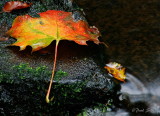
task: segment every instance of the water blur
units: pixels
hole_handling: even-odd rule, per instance
[[[160,19],[159,11],[160,1],[156,0],[148,1],[142,1],[136,0],[132,1],[124,0],[100,0],[102,1],[83,0],[81,1],[77,0],[79,4],[83,9],[86,14],[87,18],[91,24],[99,28],[102,34],[102,40],[108,44],[109,48],[106,49],[106,53],[109,60],[109,62],[117,62],[123,65],[127,70],[127,81],[121,84],[121,93],[120,100],[122,100],[123,108],[121,108],[115,112],[110,114],[122,116],[131,115],[135,116],[138,115],[146,115],[150,116],[154,114],[155,115],[160,115],[160,77],[160,70],[159,72],[160,65],[159,61],[160,51],[159,42],[160,36],[160,28],[159,17]],[[108,62],[108,60],[105,61]]]

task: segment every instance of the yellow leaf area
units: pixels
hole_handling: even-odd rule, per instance
[[[15,19],[10,30],[6,33],[13,37],[17,39],[17,41],[12,45],[21,47],[20,48],[20,50],[23,50],[27,47],[25,46],[30,46],[32,47],[32,51],[36,51],[43,48],[47,46],[54,40],[60,41],[61,40],[69,40],[74,41],[79,44],[82,45],[86,45],[86,41],[90,40],[97,44],[99,44],[99,42],[98,38],[100,34],[97,28],[95,27],[89,27],[87,22],[82,20],[76,21],[74,19],[71,12],[67,12],[54,10],[48,10],[48,11],[40,13],[39,12],[40,17],[38,18],[33,18],[30,16],[29,15],[19,16]]]
[[[111,62],[105,65],[107,66],[103,67],[108,70],[108,71],[112,76],[118,80],[125,82],[126,77],[125,72],[125,68],[124,68],[119,64],[115,62]]]

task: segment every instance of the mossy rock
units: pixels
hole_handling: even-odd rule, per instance
[[[52,66],[53,62],[53,54],[52,49],[55,44],[54,41],[47,49],[52,53],[43,55],[37,52],[31,54],[31,48],[29,47],[24,51],[17,51],[20,49],[17,47],[5,47],[15,42],[14,38],[10,38],[8,41],[4,41],[0,42],[0,54],[2,54],[0,58],[0,113],[3,115],[57,115],[63,116],[75,115],[81,112],[84,108],[89,107],[93,107],[108,103],[108,100],[112,100],[114,106],[114,102],[118,99],[117,92],[120,86],[112,81],[104,70],[103,67],[106,61],[106,57],[103,52],[104,48],[100,46],[94,45],[93,43],[89,43],[88,42],[89,46],[81,46],[77,45],[73,42],[69,42],[63,41],[59,46],[59,52],[57,64],[57,72],[51,91],[51,96],[54,96],[54,100],[48,105],[45,101],[45,97],[51,75]],[[42,12],[53,9],[54,10],[63,10],[73,12],[74,16],[77,20],[81,19],[86,20],[81,12],[83,10],[74,3],[69,0],[44,0],[31,0],[24,0],[27,2],[31,2],[34,4],[29,8],[14,11],[10,13],[2,13],[0,16],[0,26],[3,31],[0,31],[0,36],[5,36],[5,32],[10,28],[13,21],[15,17],[21,15],[28,14],[34,17],[38,17],[37,13]],[[7,0],[2,0],[0,3],[1,8]],[[62,70],[59,72],[58,74],[58,70]]]
[[[112,100],[114,105],[114,100],[112,99],[116,99],[115,94],[116,96],[116,88],[113,83],[107,83],[108,81],[104,82],[106,83],[106,87],[101,88],[96,86],[99,84],[91,85],[90,86],[91,80],[87,79],[85,81],[80,79],[76,81],[71,80],[67,82],[65,81],[64,83],[63,79],[66,75],[67,74],[61,71],[59,72],[55,75],[57,81],[54,81],[53,88],[52,86],[51,96],[54,96],[54,100],[49,104],[48,105],[45,101],[45,94],[47,90],[47,86],[49,81],[48,78],[51,74],[51,72],[44,66],[33,68],[29,67],[29,65],[25,64],[21,64],[12,67],[11,70],[7,71],[0,71],[0,89],[1,93],[0,95],[1,109],[1,113],[7,115],[11,114],[18,115],[40,115],[44,114],[49,115],[63,115],[67,116],[72,115],[70,114],[75,115],[82,111],[85,107],[92,107],[99,106],[100,102],[101,104],[105,104],[109,101],[107,100]],[[104,90],[104,89],[108,89],[109,90]]]

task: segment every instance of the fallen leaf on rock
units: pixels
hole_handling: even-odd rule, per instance
[[[13,10],[21,9],[29,7],[33,4],[31,3],[27,3],[20,1],[8,1],[10,2],[6,2],[2,10],[4,12],[11,12]]]
[[[119,64],[115,62],[111,62],[105,65],[107,66],[103,67],[108,70],[108,71],[112,76],[118,80],[123,81],[124,82],[126,78],[125,72],[125,68],[122,67],[121,64]]]
[[[29,15],[19,16],[15,19],[10,30],[6,33],[8,34],[12,37],[16,38],[18,40],[13,44],[11,45],[15,46],[19,46],[20,50],[24,50],[27,46],[31,46],[32,48],[32,52],[35,51],[39,50],[48,46],[52,41],[56,40],[55,52],[53,69],[51,78],[50,83],[46,97],[47,104],[49,101],[50,103],[49,96],[51,87],[53,80],[55,69],[56,67],[57,49],[59,41],[64,40],[74,41],[75,42],[81,45],[87,45],[85,41],[92,41],[97,44],[99,44],[100,43],[98,39],[98,38],[100,34],[97,28],[93,26],[89,27],[88,23],[87,22],[83,20],[75,21],[73,17],[71,12],[67,12],[54,10],[48,10],[48,11],[40,13],[39,12],[40,17],[38,18],[33,18]]]

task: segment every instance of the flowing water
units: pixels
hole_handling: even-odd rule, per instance
[[[77,0],[78,3],[83,9],[89,22],[99,28],[102,34],[102,41],[105,41],[109,46],[106,51],[109,61],[113,62],[117,62],[123,65],[127,70],[126,72],[127,80],[125,83],[121,83],[121,93],[120,99],[122,103],[122,107],[115,112],[112,112],[105,115],[116,115],[120,116],[133,115],[133,116],[138,115],[138,116],[145,115],[151,116],[152,115],[160,115],[160,78],[159,80],[160,74],[160,70],[159,72],[160,65],[159,61],[160,47],[159,48],[160,40],[159,42],[160,36],[160,12],[159,14],[160,2],[157,0],[152,0],[148,1],[142,0],[141,1],[137,0],[132,1],[126,0],[103,0],[99,1],[93,0]],[[108,63],[108,60],[105,61]]]

